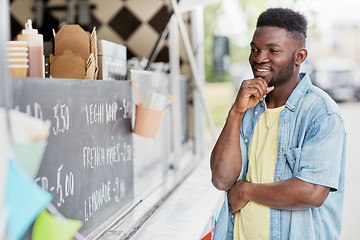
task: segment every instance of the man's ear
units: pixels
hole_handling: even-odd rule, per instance
[[[295,65],[299,66],[301,64],[306,60],[307,56],[307,50],[304,48],[302,48],[296,52],[295,59]]]

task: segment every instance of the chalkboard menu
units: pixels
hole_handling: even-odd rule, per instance
[[[52,204],[67,218],[82,220],[83,225],[79,232],[87,236],[110,218],[126,210],[124,206],[132,200],[134,195],[133,180],[133,156],[131,122],[132,112],[132,104],[131,83],[124,81],[104,81],[63,79],[13,78],[13,96],[14,108],[44,120],[49,119],[52,124],[47,146],[39,172],[35,181],[53,195]]]

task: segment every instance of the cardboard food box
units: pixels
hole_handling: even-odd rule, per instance
[[[97,69],[97,51],[96,40],[94,44],[94,39],[96,39],[96,34],[95,27],[92,34],[82,29],[79,25],[64,25],[54,37],[54,55],[50,55],[50,75],[55,78],[64,78],[87,79],[96,79]]]
[[[62,55],[58,56],[56,56],[50,55],[50,68],[51,76],[55,78],[65,78],[80,79],[84,79],[85,77],[85,63],[81,56],[80,55],[76,55],[70,50],[65,50]]]

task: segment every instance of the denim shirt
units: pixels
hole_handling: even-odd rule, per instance
[[[346,136],[344,125],[338,106],[326,93],[312,84],[308,75],[301,72],[301,80],[288,99],[285,108],[280,114],[276,166],[273,181],[276,182],[295,177],[310,183],[326,186],[330,188],[330,193],[322,206],[300,210],[286,210],[270,209],[270,239],[279,240],[296,239],[319,240],[339,239],[342,225],[342,210],[344,191],[345,152]],[[256,123],[266,106],[262,100],[253,108],[248,110],[243,118],[240,135],[240,143],[243,161],[239,179],[245,180],[248,166],[248,150]],[[226,192],[225,200],[219,215],[219,218],[215,227],[214,240],[233,240],[234,219],[235,215],[230,212]]]

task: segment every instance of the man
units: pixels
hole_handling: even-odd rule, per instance
[[[289,9],[273,8],[265,11],[259,16],[256,29],[252,39],[249,60],[254,75],[253,79],[243,81],[237,95],[235,102],[229,112],[227,120],[211,155],[212,182],[217,189],[228,191],[215,229],[214,240],[239,239],[243,240],[270,239],[340,239],[342,211],[344,189],[345,137],[344,123],[336,103],[323,91],[312,85],[308,75],[298,71],[308,55],[305,46],[307,22],[303,15]]]

